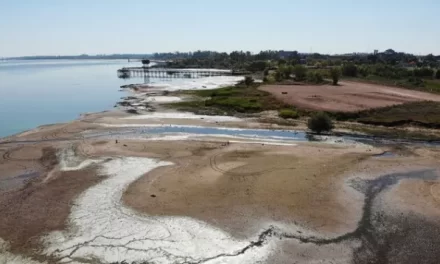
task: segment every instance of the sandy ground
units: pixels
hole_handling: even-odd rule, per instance
[[[279,99],[289,104],[295,105],[302,108],[314,110],[337,111],[343,111],[350,112],[405,103],[409,102],[429,100],[434,101],[440,101],[440,96],[428,93],[379,85],[370,84],[355,82],[344,81],[340,82],[338,86],[326,85],[263,85],[260,89],[271,93]]]
[[[133,118],[123,112],[89,114],[71,123],[44,126],[0,141],[0,263],[28,263],[31,259],[37,263],[110,263],[119,261],[161,263],[436,263],[440,257],[440,226],[438,222],[440,215],[439,149],[426,146],[375,147],[362,144],[334,144],[234,139],[209,136],[186,138],[179,135],[158,139],[153,138],[137,139],[122,135],[117,140],[100,137],[86,138],[87,133],[108,133],[116,126],[176,124],[203,126],[258,127],[262,125],[245,121],[220,117],[174,116],[168,113]],[[389,149],[394,154],[386,157],[375,156]]]
[[[352,215],[338,202],[339,196],[338,188],[341,184],[341,178],[351,164],[357,162],[365,157],[365,149],[351,152],[344,149],[330,148],[323,149],[309,146],[267,146],[247,144],[233,144],[227,147],[217,148],[207,146],[207,150],[201,153],[177,152],[177,159],[171,159],[175,165],[158,169],[152,172],[149,177],[142,178],[128,188],[123,200],[137,210],[157,215],[187,215],[216,225],[237,236],[246,236],[258,230],[265,222],[278,221],[285,223],[307,224],[310,228],[326,232],[339,232],[352,229],[357,219],[357,214]],[[310,208],[318,205],[325,209],[310,215]],[[146,199],[151,201],[145,204]]]
[[[365,195],[360,186],[386,174],[410,172],[433,168],[438,169],[439,152],[435,149],[413,148],[397,151],[398,156],[380,158],[373,156],[385,150],[369,146],[353,147],[316,143],[301,143],[282,146],[264,144],[226,143],[222,138],[205,138],[204,141],[146,141],[122,140],[118,142],[98,139],[88,140],[80,139],[64,142],[7,143],[1,145],[3,159],[0,164],[2,182],[27,172],[39,172],[31,178],[6,186],[0,194],[0,237],[8,243],[8,253],[0,256],[31,257],[36,261],[73,261],[85,263],[97,258],[104,262],[154,259],[153,263],[194,263],[205,260],[209,263],[284,263],[293,259],[302,263],[353,263],[369,263],[373,260],[380,259],[365,239],[371,236],[362,228],[365,211]],[[413,215],[418,218],[405,224],[413,240],[430,244],[439,242],[430,236],[421,241],[415,231],[414,221],[427,221],[426,229],[421,231],[440,235],[434,221],[440,216],[439,181],[435,179],[415,179],[398,181],[374,199],[374,212],[386,209],[386,216]],[[77,123],[72,135],[67,125],[54,138],[77,138],[79,130],[90,130],[94,125]],[[24,134],[22,138],[43,139],[61,128],[51,126],[34,133]],[[435,248],[418,248],[425,256],[423,263],[429,263],[440,254]],[[415,257],[391,251],[392,263],[413,263],[404,261]],[[397,225],[394,219],[390,222],[387,226]],[[386,232],[373,231],[373,236]],[[377,225],[376,218],[370,222]]]

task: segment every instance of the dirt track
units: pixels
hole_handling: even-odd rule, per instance
[[[271,93],[279,99],[289,104],[306,109],[315,110],[351,112],[362,110],[387,106],[409,102],[430,100],[433,101],[440,101],[440,95],[433,94],[410,90],[378,85],[344,81],[337,86],[327,85],[267,85],[260,87],[260,89]]]

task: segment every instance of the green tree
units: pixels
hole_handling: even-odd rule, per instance
[[[359,74],[363,77],[367,77],[369,74],[369,67],[366,65],[359,67],[358,70]]]
[[[353,77],[357,77],[358,69],[356,65],[352,63],[347,63],[342,66],[342,74],[345,76]]]
[[[293,71],[295,75],[295,79],[298,81],[300,81],[305,80],[307,73],[307,68],[301,65],[295,65]]]
[[[278,61],[278,65],[284,65],[288,62],[284,59],[279,59]]]
[[[264,71],[268,65],[266,61],[253,61],[247,66],[247,70],[252,71],[250,72]]]
[[[279,71],[281,70],[276,70],[278,71],[275,71],[274,77],[277,82],[279,82],[283,80],[283,76],[281,72]]]
[[[332,67],[330,70],[330,77],[331,75],[333,85],[337,85],[341,74],[341,71],[339,67]]]
[[[280,66],[279,69],[278,69],[284,79],[289,79],[291,74],[292,74],[293,68],[292,66],[288,65],[289,66],[284,65],[282,66]]]
[[[307,75],[307,82],[317,84],[323,83],[324,80],[323,79],[322,75],[318,72],[308,72]]]
[[[330,131],[334,128],[333,123],[329,116],[325,113],[323,112],[320,112],[313,114],[311,118],[308,121],[308,128],[314,132],[318,134],[320,134],[325,131],[326,132]]]

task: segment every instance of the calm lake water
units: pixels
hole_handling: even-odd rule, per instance
[[[134,80],[124,80],[117,77],[116,71],[120,68],[130,66],[139,66],[139,62],[129,63],[125,60],[39,60],[37,61],[0,61],[0,137],[6,136],[34,128],[40,125],[69,121],[78,118],[81,113],[101,111],[111,109],[119,99],[126,94],[119,92],[119,87],[124,84],[132,83]]]
[[[0,61],[0,137],[11,135],[46,124],[50,124],[70,121],[78,118],[81,113],[96,112],[111,109],[119,99],[127,94],[120,91],[120,86],[126,84],[147,82],[153,88],[165,90],[192,89],[210,89],[234,84],[244,77],[230,76],[209,77],[194,79],[172,79],[168,78],[162,79],[154,78],[146,79],[139,77],[124,80],[117,77],[117,68],[141,66],[140,61],[129,62],[124,60],[16,60],[14,61]]]

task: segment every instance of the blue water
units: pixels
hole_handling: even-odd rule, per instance
[[[130,83],[130,81],[117,78],[116,69],[131,66],[137,66],[139,62],[129,63],[125,60],[39,60],[37,61],[0,61],[0,137],[18,133],[42,125],[69,121],[77,118],[81,113],[101,111],[111,109],[116,102],[125,94],[119,92],[119,86]]]
[[[305,132],[301,131],[272,130],[258,129],[239,129],[219,128],[209,127],[187,126],[173,126],[150,127],[115,128],[107,132],[90,132],[83,134],[87,138],[109,138],[116,139],[157,136],[189,134],[198,135],[231,136],[252,139],[267,139],[280,140],[303,141],[309,141],[310,137]]]
[[[241,130],[223,128],[201,127],[193,127],[171,126],[162,126],[164,127],[142,128],[137,130],[138,133],[158,134],[175,133],[184,133],[202,135],[226,135],[243,137],[252,138],[272,138],[276,139],[278,138],[299,141],[308,141],[307,136],[305,132],[297,132],[278,130],[247,129],[239,129]]]

